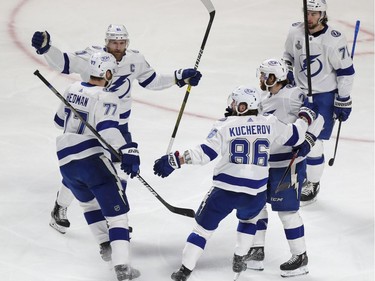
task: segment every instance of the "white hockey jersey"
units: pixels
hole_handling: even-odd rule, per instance
[[[278,93],[272,95],[272,94],[263,92],[261,98],[261,112],[264,114],[272,114],[276,116],[278,120],[286,124],[295,122],[298,118],[298,114],[306,96],[300,88],[291,85],[287,85],[280,89]],[[284,145],[276,142],[271,146],[269,162],[271,168],[279,168],[288,166],[293,156],[292,153],[293,147]],[[323,128],[324,120],[322,116],[318,115],[317,119],[309,126],[308,131],[312,133],[313,135],[318,136],[322,128]],[[298,163],[304,159],[304,157],[297,157],[294,163]]]
[[[329,92],[337,90],[341,97],[348,97],[351,93],[355,71],[354,70],[352,60],[347,45],[347,41],[343,33],[327,25],[323,30],[315,34],[309,36],[310,61],[311,65],[311,74],[312,94]],[[292,63],[294,67],[294,77],[297,85],[303,89],[307,94],[308,89],[307,74],[307,68],[304,23],[294,23],[290,29],[285,44],[284,58]]]
[[[118,110],[120,102],[116,94],[111,92],[105,91],[103,87],[94,86],[85,82],[75,82],[64,91],[64,97],[77,111],[103,138],[108,143],[117,149],[126,143],[121,133],[117,128],[120,119]],[[57,126],[63,127],[64,133],[56,138],[57,153],[60,166],[64,165],[73,160],[81,159],[99,153],[103,153],[110,159],[110,153],[100,142],[96,137],[85,125],[80,119],[75,116],[71,109],[62,102],[55,116],[55,122]]]
[[[152,90],[161,90],[175,85],[175,80],[174,75],[166,75],[156,74],[155,70],[150,66],[143,55],[137,51],[127,49],[126,54],[118,64],[118,71],[114,76],[112,84],[109,88],[109,90],[115,92],[122,102],[121,117],[120,123],[123,124],[128,123],[131,110],[131,106],[132,100],[131,93],[133,85],[133,81],[137,80],[142,87]],[[87,82],[89,79],[89,63],[88,61],[93,53],[105,50],[105,48],[98,46],[93,46],[89,47],[84,50],[73,53],[64,53],[54,46],[51,46],[48,52],[44,54],[45,59],[51,67],[60,72],[65,74],[76,73],[80,75],[83,81]]]
[[[213,160],[220,154],[222,157],[214,169],[213,182],[213,186],[226,190],[245,193],[255,195],[265,190],[268,179],[269,159],[271,147],[274,143],[292,145],[297,145],[303,142],[306,130],[308,126],[306,122],[301,119],[296,120],[295,124],[285,124],[281,122],[273,115],[259,115],[257,116],[232,116],[220,120],[215,123],[205,142],[193,149],[187,150],[191,157],[191,164],[196,165],[203,165]]]

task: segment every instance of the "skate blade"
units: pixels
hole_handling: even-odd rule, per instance
[[[308,274],[309,272],[309,271],[307,267],[308,266],[304,266],[299,268],[295,270],[293,270],[281,271],[281,273],[280,275],[285,278],[288,277],[292,277],[302,275]]]
[[[66,227],[61,226],[57,224],[56,223],[54,220],[51,220],[51,222],[49,224],[52,228],[59,232],[59,233],[64,234],[66,233]]]
[[[247,262],[247,269],[249,269],[257,271],[263,271],[264,269],[263,261],[257,261],[251,260]]]

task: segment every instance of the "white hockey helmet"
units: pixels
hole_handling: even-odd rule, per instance
[[[307,0],[307,10],[310,11],[314,11],[322,13],[319,19],[319,22],[323,23],[323,24],[327,22],[328,21],[327,12],[326,14],[327,8],[326,0]]]
[[[271,73],[272,74],[275,75],[276,81],[276,82],[280,82],[285,80],[287,79],[288,69],[285,63],[282,59],[267,59],[261,63],[257,71],[257,77],[260,77],[263,73],[265,76],[266,81]],[[272,86],[274,85],[269,85]]]
[[[127,30],[124,25],[112,24],[110,24],[107,29],[106,34],[105,41],[107,45],[110,39],[111,40],[127,40],[127,45],[129,45],[129,35]]]
[[[231,103],[233,102],[238,115],[242,115],[248,111],[251,110],[255,110],[259,109],[260,100],[260,96],[258,91],[255,87],[247,86],[238,86],[238,87],[234,89],[229,97]],[[244,102],[247,106],[246,110],[245,110],[241,112],[239,110],[239,105]]]
[[[327,7],[326,0],[307,0],[307,10],[312,11],[316,11],[325,12],[327,11]]]
[[[107,81],[111,81],[106,78],[106,74],[108,70],[112,73],[112,77],[117,71],[117,62],[114,56],[112,54],[102,51],[104,52],[99,52],[92,54],[91,58],[90,59],[90,76],[92,76],[105,79]]]

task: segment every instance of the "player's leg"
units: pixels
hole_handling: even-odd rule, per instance
[[[247,264],[247,268],[249,269],[261,271],[265,269],[263,263],[265,256],[264,248],[265,244],[265,239],[268,223],[268,213],[266,204],[257,217],[257,221],[256,223],[257,229],[250,249],[246,255],[245,260]]]
[[[286,239],[287,239],[292,257],[286,262],[280,265],[281,276],[286,277],[299,275],[308,273],[307,265],[308,261],[306,253],[306,248],[304,232],[304,225],[301,217],[299,213],[300,197],[302,186],[306,176],[306,161],[304,160],[291,167],[291,174],[289,179],[293,185],[289,188],[276,194],[274,192],[278,184],[280,178],[283,172],[283,169],[270,169],[270,178],[269,178],[271,194],[271,205],[273,211],[277,211],[283,226]]]
[[[293,212],[280,212],[278,213],[284,228],[285,233],[290,249],[292,256],[289,260],[284,263],[280,265],[281,273],[281,277],[288,277],[306,274],[309,272],[307,266],[308,262],[308,258],[306,252],[306,248],[304,232],[304,225],[301,217],[298,211]]]
[[[57,194],[57,196],[53,210],[51,212],[51,219],[49,225],[61,233],[65,234],[66,233],[66,229],[70,227],[70,223],[67,217],[67,209],[70,205],[72,202],[74,198],[74,196],[70,190],[63,183],[60,188]]]
[[[266,191],[260,193],[255,196],[247,194],[241,193],[237,193],[236,197],[239,199],[233,205],[237,210],[236,215],[239,220],[237,231],[237,237],[233,260],[232,267],[233,271],[238,274],[243,271],[247,269],[246,259],[251,248],[254,243],[254,237],[257,231],[257,224],[264,215],[265,214],[260,211],[265,210],[266,198]]]
[[[111,162],[106,157],[101,156],[99,160],[101,161],[97,166],[102,174],[103,179],[106,179],[104,183],[99,181],[99,184],[92,184],[90,188],[98,202],[102,213],[105,217],[108,223],[108,231],[110,246],[112,251],[111,258],[118,281],[127,280],[131,280],[140,276],[140,272],[136,269],[132,268],[130,264],[130,240],[128,220],[127,214],[130,209],[129,204],[121,183]]]
[[[319,192],[320,188],[320,180],[323,174],[325,162],[324,159],[324,153],[323,140],[318,139],[307,156],[307,181],[302,190],[301,199],[301,206],[307,205],[312,203],[316,201],[316,197]]]
[[[323,144],[323,140],[329,140],[332,134],[333,129],[335,121],[333,117],[334,101],[336,92],[334,91],[332,92],[322,93],[313,95],[313,101],[319,109],[319,114],[323,116],[324,120],[324,126],[318,137],[318,139],[308,155],[307,156],[307,181],[305,185],[302,190],[301,201],[301,206],[306,205],[312,203],[316,201],[316,197],[320,189],[320,183],[325,165],[324,149]]]
[[[206,195],[196,213],[196,219],[197,223],[188,237],[182,253],[182,264],[179,270],[178,270],[171,275],[172,280],[179,281],[186,281],[195,267],[197,262],[203,253],[207,242],[218,226],[220,221],[228,215],[233,210],[224,200],[226,191],[216,188],[212,188]]]

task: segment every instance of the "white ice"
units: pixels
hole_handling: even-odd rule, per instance
[[[200,0],[136,0],[90,1],[2,0],[0,6],[1,85],[0,106],[0,281],[115,281],[115,275],[99,257],[98,248],[86,225],[79,205],[75,200],[67,212],[72,225],[64,236],[47,225],[61,179],[55,153],[55,138],[60,132],[54,127],[53,118],[59,99],[32,73],[37,69],[61,92],[78,77],[58,74],[47,67],[43,58],[37,55],[31,45],[32,33],[37,30],[48,30],[55,45],[66,51],[76,51],[92,44],[104,44],[104,30],[111,23],[124,23],[131,35],[131,48],[140,50],[159,73],[171,73],[174,69],[194,66],[208,21],[208,14]],[[352,93],[353,111],[350,119],[342,127],[335,164],[331,167],[327,165],[321,183],[321,191],[316,203],[300,210],[304,220],[310,273],[290,280],[323,281],[374,281],[374,2],[370,0],[345,1],[328,0],[329,23],[344,32],[351,47],[355,21],[362,20],[354,58],[356,77]],[[222,117],[228,95],[233,88],[241,84],[257,85],[255,69],[263,59],[281,56],[287,31],[291,23],[302,19],[302,1],[292,0],[284,1],[212,0],[216,10],[216,16],[199,67],[203,75],[200,85],[192,89],[172,149],[183,150],[198,144],[205,138],[214,120]],[[214,163],[201,167],[184,167],[165,179],[157,178],[152,171],[153,161],[166,152],[184,95],[186,90],[175,87],[159,92],[146,91],[136,84],[133,91],[134,100],[131,129],[141,151],[141,174],[158,193],[172,205],[196,209],[210,186]],[[130,223],[133,227],[132,250],[133,265],[142,271],[139,281],[153,281],[170,280],[170,274],[180,266],[182,249],[194,223],[193,219],[171,213],[135,178],[129,182],[128,195],[131,204]],[[189,280],[232,280],[231,259],[235,242],[236,217],[232,214],[224,220],[207,245],[206,250]],[[291,257],[278,215],[270,212],[269,229],[267,236],[265,267],[263,272],[245,271],[238,280],[280,281],[279,265]],[[332,157],[337,133],[336,126],[332,139],[325,143],[326,161]]]

